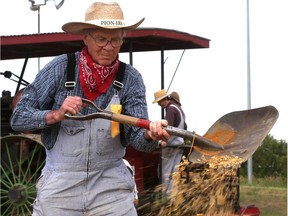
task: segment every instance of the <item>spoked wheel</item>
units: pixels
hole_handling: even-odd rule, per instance
[[[45,149],[40,140],[38,135],[28,135],[23,134],[19,135],[9,135],[1,138],[1,214],[3,216],[16,216],[32,215],[32,204],[36,196],[36,189],[35,184],[40,174],[45,162]]]

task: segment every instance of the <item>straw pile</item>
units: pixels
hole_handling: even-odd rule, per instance
[[[215,216],[231,216],[235,212],[234,208],[238,203],[238,191],[239,179],[237,175],[237,172],[243,160],[237,157],[225,156],[214,156],[204,163],[202,164],[193,164],[183,157],[183,161],[179,165],[179,171],[173,174],[174,184],[173,190],[169,199],[162,198],[154,201],[150,207],[151,211],[148,215],[151,216],[157,215],[174,216],[192,216],[196,215]],[[161,192],[161,186],[155,189],[155,193]]]

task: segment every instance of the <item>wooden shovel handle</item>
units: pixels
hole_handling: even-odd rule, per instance
[[[113,113],[111,113],[111,120],[124,124],[132,126],[134,126],[147,129],[148,130],[150,130],[150,125],[151,121],[149,120],[142,119],[134,117],[121,114]]]

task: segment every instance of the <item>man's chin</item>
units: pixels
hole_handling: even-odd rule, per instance
[[[113,60],[109,59],[108,59],[102,58],[104,59],[98,60],[98,64],[105,66],[108,66],[112,64]]]

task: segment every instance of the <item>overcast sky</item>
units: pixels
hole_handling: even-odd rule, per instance
[[[247,109],[247,0],[180,0],[176,1],[158,0],[122,0],[118,3],[122,6],[126,20],[137,20],[146,17],[141,27],[152,27],[172,29],[185,32],[209,39],[211,48],[186,50],[176,72],[183,50],[165,52],[165,88],[167,89],[176,70],[174,79],[168,92],[177,91],[180,95],[182,105],[187,117],[188,129],[203,136],[213,123],[225,114],[235,111]],[[280,114],[279,118],[270,133],[274,138],[288,140],[288,101],[287,97],[288,87],[287,83],[288,61],[288,34],[287,30],[288,22],[288,0],[250,0],[250,53],[251,89],[251,108],[255,108],[270,105],[276,106]],[[38,32],[38,13],[30,10],[30,2],[26,0],[11,0],[7,1],[1,0],[0,5],[0,35],[34,34]],[[72,21],[84,21],[84,15],[87,8],[94,1],[88,0],[65,0],[63,6],[57,11],[53,1],[48,1],[46,6],[42,6],[40,10],[40,32],[62,32],[61,27],[64,23]],[[146,52],[133,54],[133,65],[142,73],[147,89],[147,97],[149,116],[152,121],[161,118],[161,108],[156,104],[152,104],[154,97],[154,92],[161,88],[160,79],[160,52]],[[25,59],[0,61],[0,72],[8,70],[19,75]],[[24,79],[32,83],[38,69],[38,59],[29,59]],[[17,84],[1,76],[0,79],[1,83],[0,90],[10,90],[13,96]],[[119,59],[129,63],[128,54],[121,54]],[[41,59],[41,68],[48,62],[51,58]]]

